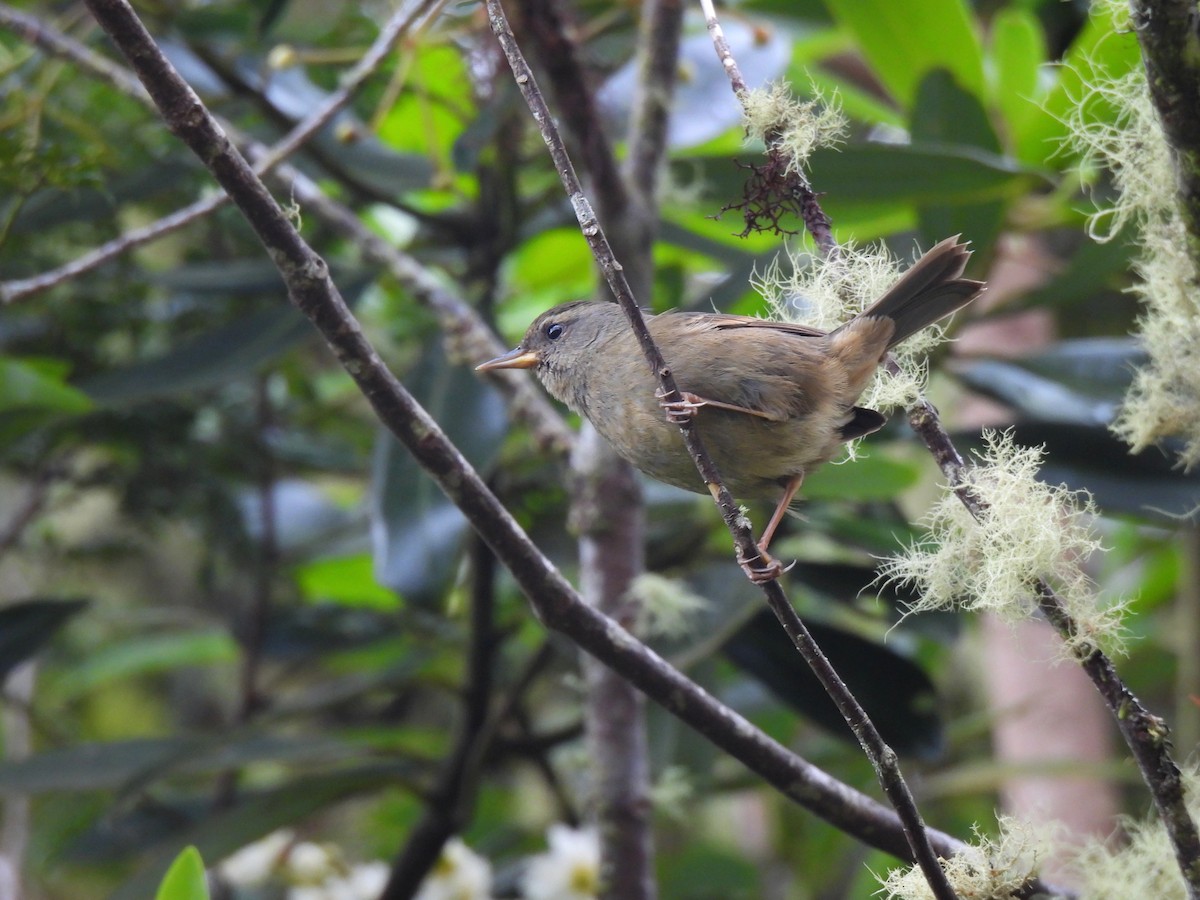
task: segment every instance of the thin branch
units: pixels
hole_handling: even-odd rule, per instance
[[[330,198],[311,178],[285,163],[276,165],[283,143],[272,149],[246,139],[246,149],[254,163],[254,172],[265,174],[275,167],[277,177],[299,203],[348,238],[367,260],[382,266],[419,302],[434,313],[456,352],[474,364],[501,354],[507,348],[467,302],[446,288],[441,277],[367,228],[352,210]],[[55,270],[21,280],[0,283],[0,304],[24,299],[84,274],[139,246],[176,231],[228,203],[228,193],[215,193],[142,228],[134,229]],[[0,3],[0,24],[37,43],[38,47],[72,61],[83,70],[104,79],[157,112],[154,101],[130,71],[34,17]],[[563,455],[569,451],[576,438],[543,393],[515,372],[495,372],[491,379],[509,403],[509,408],[530,430],[541,449]],[[367,53],[378,60],[404,33],[400,20],[394,19],[396,33],[383,36]],[[362,74],[374,67],[358,65],[350,73],[354,85],[361,85]],[[296,133],[313,133],[307,119],[296,127]],[[315,114],[329,116],[329,106]]]
[[[150,104],[149,96],[140,83],[127,69],[96,53],[85,45],[35,16],[16,9],[4,3],[0,3],[0,26],[10,31],[26,42],[35,46],[52,55],[70,60],[120,91],[145,103]]]
[[[467,824],[476,799],[478,771],[486,747],[490,749],[493,735],[483,736],[492,697],[493,669],[497,637],[494,630],[495,584],[495,557],[479,536],[474,534],[470,547],[471,573],[469,640],[466,653],[461,719],[453,746],[442,764],[436,785],[428,795],[424,814],[410,832],[404,847],[393,864],[388,880],[379,900],[406,900],[414,895],[438,859],[446,842]]]
[[[299,123],[280,141],[258,160],[255,169],[259,175],[267,173],[300,148],[320,130],[375,72],[398,42],[438,0],[422,0],[411,12],[397,11],[388,21],[362,59],[346,73],[338,90],[328,95],[312,114]],[[58,268],[29,278],[0,283],[0,306],[23,299],[85,274],[146,243],[166,236],[222,207],[228,200],[226,194],[214,194],[146,226],[134,229]],[[84,45],[31,16],[0,3],[0,23],[48,52],[68,59],[84,70],[101,78],[153,110],[153,102],[144,87],[126,71]],[[248,139],[227,123],[223,123],[224,130],[236,141],[244,144]]]
[[[1186,805],[1180,771],[1172,756],[1168,728],[1164,720],[1152,714],[1120,678],[1110,658],[1090,642],[1078,640],[1078,627],[1051,586],[1042,578],[1035,585],[1037,606],[1067,644],[1107,705],[1139,768],[1172,844],[1191,897],[1200,896],[1200,836]],[[955,494],[975,519],[982,519],[989,506],[970,486],[966,476],[968,467],[941,423],[936,409],[922,397],[908,412],[910,425],[931,453]]]
[[[435,314],[454,351],[474,364],[496,357],[507,348],[467,302],[446,288],[442,278],[365,226],[353,211],[329,197],[313,180],[285,162],[276,166],[275,175],[297,201],[348,239],[366,259],[384,267],[420,303]],[[229,196],[221,191],[146,226],[133,230],[55,270],[26,279],[0,283],[0,304],[25,298],[81,276],[116,257],[173,232],[225,205]],[[158,113],[148,93],[130,72],[36,18],[14,10],[0,3],[0,25],[9,27],[47,51],[66,58],[85,71],[102,78]],[[543,393],[517,373],[495,372],[491,380],[505,396],[514,415],[529,427],[539,447],[555,454],[567,453],[575,437]],[[247,140],[245,145],[259,175],[269,172],[270,161],[278,157],[279,144],[273,151],[258,142]],[[233,127],[222,123],[227,132],[234,133]],[[387,44],[398,39],[389,35]]]
[[[228,196],[222,193],[208,196],[146,226],[133,229],[106,243],[55,269],[26,278],[0,282],[0,306],[23,300],[80,277],[145,244],[165,237],[221,208],[228,202]]]
[[[411,297],[435,315],[450,346],[452,356],[465,359],[473,365],[498,356],[508,349],[464,298],[446,288],[444,279],[364,225],[352,210],[331,198],[310,178],[291,166],[285,165],[279,168],[275,176],[308,213],[320,218],[352,243],[365,259],[383,267],[402,285]],[[512,372],[494,372],[491,380],[505,397],[513,414],[530,428],[536,442],[543,449],[556,454],[566,454],[576,439],[561,416],[528,378]],[[258,145],[250,145],[251,158],[258,154]]]
[[[585,686],[584,710],[587,745],[591,761],[588,799],[600,832],[600,900],[652,900],[655,896],[652,807],[643,696],[623,677],[592,658],[583,659]],[[630,465],[619,459],[593,427],[580,434],[572,458],[572,521],[580,524],[580,589],[584,597],[627,630],[634,626],[639,602],[629,597],[633,581],[644,568],[644,517],[640,486]]]
[[[520,0],[523,29],[530,37],[538,59],[553,87],[560,115],[568,131],[577,142],[584,168],[589,173],[596,196],[608,198],[615,212],[629,201],[626,186],[620,175],[611,143],[603,127],[593,92],[579,63],[575,44],[569,36],[560,5],[560,0]]]
[[[1192,897],[1200,896],[1200,835],[1186,807],[1179,770],[1171,756],[1167,725],[1159,718],[1152,715],[1120,679],[1111,661],[1099,649],[1085,645],[1074,653],[1104,698],[1138,764],[1175,849],[1176,856]],[[922,397],[909,410],[909,422],[928,447],[966,508],[978,519],[986,507],[964,480],[965,464],[941,424],[937,411]],[[1037,581],[1037,606],[1069,645],[1079,647],[1077,626],[1044,578]],[[743,100],[747,89],[717,22],[711,0],[700,0],[716,47],[739,101]],[[804,219],[815,240],[827,255],[836,251],[827,219],[809,188],[809,213]],[[1193,161],[1200,161],[1200,131],[1193,116],[1182,114],[1174,124],[1193,138]],[[1176,4],[1177,30],[1195,21],[1195,11],[1184,4]],[[1193,103],[1185,108],[1191,111],[1200,101],[1195,72],[1192,68],[1188,87]],[[1200,212],[1200,189],[1191,199],[1194,213]],[[889,358],[885,365],[895,372],[895,363]],[[1194,170],[1200,179],[1200,168]],[[930,873],[922,867],[928,879]]]
[[[776,578],[761,585],[767,601],[795,646],[836,704],[876,769],[882,788],[899,815],[913,860],[919,865],[938,900],[953,900],[955,895],[938,860],[914,800],[900,772],[896,753],[886,744],[869,718],[834,670],[787,599]],[[540,130],[584,234],[612,292],[628,318],[651,370],[657,375],[664,401],[676,401],[680,396],[671,371],[652,338],[637,303],[579,181],[534,76],[517,45],[499,0],[487,0],[488,17],[524,98]],[[761,554],[754,542],[749,521],[740,512],[702,442],[692,420],[679,426],[687,449],[722,512],[742,560],[752,564]],[[737,69],[729,56],[725,70]]]
[[[597,104],[560,11],[560,0],[522,0],[523,23],[542,67],[546,69],[560,119],[578,147],[583,169],[589,175],[591,195],[595,197],[599,225],[613,235],[614,255],[622,264],[633,295],[648,300],[653,284],[653,259],[648,250],[653,246],[658,217],[652,213],[654,198],[643,194],[623,179]],[[656,157],[663,149],[647,144],[644,151]],[[672,59],[679,50],[659,47]],[[661,86],[668,93],[673,82]]]
[[[590,81],[578,61],[577,49],[560,14],[560,0],[523,0],[524,24],[554,87],[559,114],[579,146],[603,227],[617,237],[616,256],[621,260],[633,295],[648,298],[653,286],[653,245],[658,220],[654,187],[665,152],[666,120],[676,76],[681,16],[678,0],[645,4],[637,51],[640,73],[634,104],[634,127],[626,167],[618,168]],[[652,810],[643,697],[630,683],[593,660],[583,659],[586,688],[584,704],[588,750],[592,760],[589,799],[600,834],[601,866],[599,896],[604,900],[651,900],[655,895]],[[632,582],[642,568],[644,536],[641,497],[631,465],[621,460],[590,424],[583,427],[572,456],[572,518],[580,537],[580,582],[583,595],[601,611],[631,628],[639,601],[629,595]]]
[[[1195,3],[1188,0],[1130,0],[1132,21],[1142,52],[1151,98],[1173,157],[1177,186],[1177,198],[1188,236],[1189,252],[1194,272],[1200,273],[1200,118],[1196,114],[1200,107],[1200,66],[1197,61],[1200,48],[1198,29],[1200,16]]]
[[[47,465],[37,469],[27,484],[27,488],[24,498],[13,507],[11,514],[0,528],[0,557],[18,545],[24,534],[25,530],[41,512],[49,501],[51,491],[57,479],[61,478],[64,473],[62,465]]]
[[[326,264],[309,249],[247,165],[232,150],[196,96],[165,59],[125,0],[88,0],[89,9],[133,64],[142,82],[151,85],[165,121],[205,161],[211,172],[242,208],[283,275],[293,301],[311,319],[385,424],[466,516],[512,574],[546,626],[562,634],[624,675],[663,707],[743,763],[791,799],[869,845],[905,859],[909,852],[896,814],[796,756],[689,680],[614,622],[590,609],[532,542],[437,425],[380,360],[328,276]],[[949,857],[963,846],[948,834],[929,832],[939,853]]]
[[[333,117],[376,72],[402,38],[423,19],[434,14],[444,0],[418,0],[407,12],[403,4],[389,18],[362,58],[341,77],[339,88],[324,98],[311,115],[300,122],[257,163],[256,171],[260,174],[270,171],[280,162],[290,156],[330,121]]]
[[[363,174],[359,166],[346,164],[335,146],[331,147],[319,142],[308,142],[305,147],[306,155],[331,177],[359,198],[394,206],[424,224],[440,226],[453,233],[469,227],[474,223],[464,223],[459,216],[427,212],[402,200],[396,191],[390,191],[375,184]],[[195,55],[232,94],[245,99],[257,106],[265,118],[283,131],[294,127],[295,117],[271,96],[266,83],[214,50],[210,44],[192,40],[187,46]],[[432,0],[440,7],[446,0]]]
[[[626,177],[632,192],[640,196],[648,206],[654,203],[660,175],[665,158],[669,131],[669,116],[679,64],[679,51],[683,19],[683,0],[646,0],[642,9],[637,57],[639,74],[636,83],[629,126],[628,155],[625,166]]]
[[[755,167],[755,175],[764,181],[758,188],[768,205],[765,214],[775,230],[779,230],[777,215],[771,212],[770,202],[778,200],[797,211],[821,253],[831,259],[837,257],[838,247],[832,233],[831,220],[824,212],[804,172],[789,159],[783,158],[782,150],[768,133],[766,151],[769,162],[762,170]],[[721,27],[711,0],[700,0],[700,5],[719,60],[728,77],[734,94],[738,102],[744,109],[749,91]],[[746,230],[741,235],[746,236],[752,231],[764,230],[759,225],[754,199],[747,198]]]

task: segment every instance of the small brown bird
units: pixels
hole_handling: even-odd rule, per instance
[[[760,541],[761,565],[742,564],[756,581],[775,577],[782,569],[765,551],[808,471],[833,457],[843,443],[878,430],[887,421],[880,412],[854,406],[890,347],[964,306],[985,289],[983,283],[961,277],[971,252],[955,238],[944,240],[919,259],[876,303],[830,333],[799,325],[734,315],[680,312],[647,317],[648,328],[673,374],[684,400],[673,405],[660,402],[657,382],[620,307],[609,301],[578,301],[554,307],[534,320],[517,349],[477,367],[481,371],[509,368],[533,368],[551,395],[587,418],[623,458],[652,477],[688,490],[703,493],[705,486],[675,426],[686,417],[697,417],[701,437],[732,494],[743,500],[778,500],[777,507]]]

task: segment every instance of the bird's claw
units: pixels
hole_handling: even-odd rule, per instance
[[[680,392],[681,399],[677,401],[668,401],[664,399],[665,393],[660,389],[654,393],[665,412],[667,420],[673,425],[682,425],[686,424],[695,418],[700,408],[706,405],[706,401],[689,392]]]
[[[759,547],[757,555],[748,560],[738,550],[737,557],[737,562],[753,584],[760,585],[776,579],[793,568],[796,564],[794,561],[786,566],[779,560],[772,557]]]

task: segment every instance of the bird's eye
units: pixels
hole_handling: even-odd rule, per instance
[[[553,341],[558,339],[565,333],[565,328],[562,324],[556,323],[550,323],[545,330],[545,334],[548,339]]]

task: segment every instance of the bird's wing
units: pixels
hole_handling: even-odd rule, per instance
[[[688,328],[697,331],[717,331],[746,328],[753,329],[768,329],[784,333],[793,334],[804,337],[822,337],[827,333],[814,327],[794,323],[782,322],[749,316],[715,313],[669,313],[673,318],[686,319]]]
[[[680,389],[727,410],[743,412],[769,421],[784,422],[811,411],[817,399],[804,389],[798,374],[806,370],[816,375],[821,385],[825,383],[826,351],[815,342],[807,340],[785,341],[771,353],[763,353],[761,329],[766,328],[807,338],[824,337],[823,332],[801,326],[782,325],[757,318],[718,314],[679,313],[655,317],[651,329],[661,341],[665,322],[686,326],[683,330],[672,328],[672,339],[662,349]],[[685,353],[673,353],[670,345],[688,348]]]

